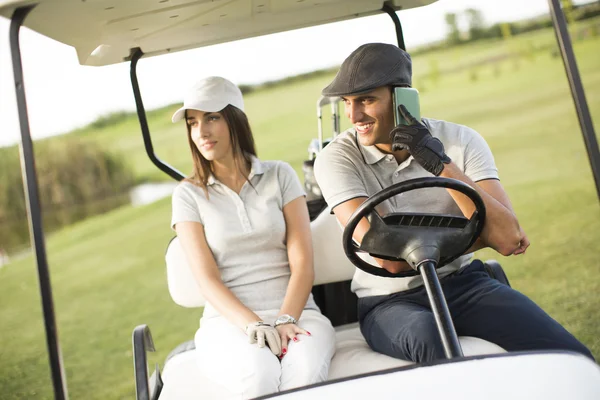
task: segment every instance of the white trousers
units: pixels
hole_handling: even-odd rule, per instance
[[[306,385],[321,382],[327,379],[330,362],[335,350],[335,332],[329,320],[319,312],[314,310],[304,310],[298,322],[300,327],[310,332],[311,336],[301,334],[297,335],[298,341],[289,341],[287,353],[281,360],[271,352],[268,347],[259,348],[257,344],[249,344],[247,334],[221,316],[201,319],[201,327],[195,334],[196,354],[201,373],[207,378],[227,388],[242,399],[246,399]],[[278,309],[255,313],[264,321],[272,324],[277,317]]]

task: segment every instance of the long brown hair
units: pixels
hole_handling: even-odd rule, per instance
[[[248,179],[248,177],[243,171],[250,170],[252,160],[250,156],[256,156],[255,144],[252,132],[246,115],[243,111],[232,105],[227,105],[224,109],[219,112],[223,117],[228,126],[235,164],[239,171]],[[193,173],[185,180],[202,188],[208,197],[207,184],[210,175],[214,170],[211,162],[202,156],[192,139],[190,125],[186,123],[189,144],[193,162]],[[240,168],[243,164],[246,168]]]

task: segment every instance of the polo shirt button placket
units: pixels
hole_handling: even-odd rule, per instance
[[[238,215],[241,221],[244,231],[245,232],[250,232],[252,229],[244,204],[240,197],[236,195],[236,205],[238,209]]]
[[[246,212],[244,203],[240,195],[239,195],[229,188],[223,185],[228,194],[232,199],[235,204],[240,221],[244,232],[246,233],[251,231],[252,229],[251,225],[249,221],[248,216]]]

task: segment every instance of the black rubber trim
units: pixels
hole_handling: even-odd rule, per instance
[[[172,178],[178,181],[182,181],[185,177],[184,174],[165,162],[159,159],[155,154],[147,120],[138,80],[137,75],[137,64],[139,60],[144,54],[140,48],[132,49],[130,68],[130,77],[135,100],[137,113],[146,153],[153,164]]]
[[[151,400],[151,395],[148,374],[147,360],[146,351],[155,351],[154,345],[149,327],[145,325],[140,325],[135,328],[132,335],[134,366],[134,371],[136,390],[136,400]]]
[[[406,51],[405,41],[404,40],[402,28],[399,18],[395,11],[394,6],[393,8],[387,0],[382,7],[382,11],[387,13],[393,21],[395,27],[397,43],[400,48]]]
[[[62,357],[60,349],[48,261],[45,240],[37,174],[35,162],[34,147],[30,132],[19,36],[21,27],[28,14],[33,10],[36,4],[20,7],[15,9],[12,15],[9,30],[9,39],[18,115],[21,137],[20,149],[22,173],[31,243],[34,249],[37,267],[39,287],[51,377],[54,391],[54,398],[58,400],[68,399],[68,392]]]

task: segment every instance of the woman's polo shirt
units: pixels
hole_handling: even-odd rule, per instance
[[[221,274],[221,279],[243,304],[255,311],[280,309],[286,292],[290,276],[290,271],[286,243],[286,226],[282,208],[293,200],[305,194],[296,173],[289,164],[281,161],[261,161],[253,156],[249,180],[251,184],[246,182],[238,194],[220,182],[211,175],[207,181],[208,198],[202,188],[187,182],[180,183],[176,188],[172,197],[172,229],[177,223],[188,221],[201,223],[204,228],[205,236]],[[203,317],[212,317],[219,313],[207,302]],[[305,308],[318,310],[311,294]]]

